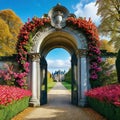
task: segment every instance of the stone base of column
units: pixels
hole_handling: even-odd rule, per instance
[[[35,107],[40,106],[40,101],[37,99],[32,99],[34,98],[30,99],[29,106],[31,107]]]
[[[81,98],[78,102],[78,106],[82,107],[86,107],[88,105],[87,102],[86,98],[82,99]]]

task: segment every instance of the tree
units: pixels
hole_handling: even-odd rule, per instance
[[[6,54],[6,52],[7,51],[2,51],[5,52],[5,53],[2,53],[2,55],[11,55],[11,54],[16,53],[16,44],[18,39],[17,38],[18,35],[21,27],[22,25],[22,23],[20,19],[12,10],[9,9],[5,10],[1,10],[0,13],[0,18],[3,24],[3,20],[4,22],[5,28],[3,28],[7,30],[7,33],[3,32],[0,33],[0,37],[2,42],[3,44],[1,44],[0,44],[1,46],[0,47],[2,47],[2,50],[6,46],[2,45],[7,43],[5,42],[8,41],[9,41],[7,44],[9,48],[10,46],[11,52],[9,52]],[[2,30],[1,27],[0,30]],[[3,38],[4,35],[4,40]],[[9,32],[9,36],[8,34]],[[7,37],[7,40],[6,39]]]
[[[9,30],[9,28],[5,21],[0,18],[0,56],[12,54],[15,52],[12,51],[13,43],[11,42],[12,38],[12,35]]]
[[[69,70],[65,75],[64,79],[66,82],[71,83],[72,78],[71,77],[71,69],[72,71],[71,67]]]
[[[109,44],[109,41],[107,40],[101,40],[100,43],[101,44],[100,49],[103,50],[107,50],[109,52],[115,52],[115,50],[113,45]]]
[[[111,40],[110,39],[110,43],[115,45],[116,50],[120,49],[120,0],[97,0],[96,3],[97,6],[98,4],[98,10],[97,15],[100,15],[101,17],[101,23],[98,28],[100,32],[102,35],[106,35],[110,36]]]
[[[103,50],[107,50],[107,52],[115,52],[114,46],[108,43],[110,42],[107,40],[101,40],[100,42],[101,44],[100,49]],[[115,64],[115,62],[116,58],[112,57],[108,57],[106,60],[107,63],[111,65]]]

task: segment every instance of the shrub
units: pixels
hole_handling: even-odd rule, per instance
[[[0,85],[0,109],[1,107],[2,106],[6,106],[10,104],[14,103],[14,101],[17,101],[25,97],[30,97],[31,96],[31,92],[28,90],[22,89],[17,87],[9,86],[3,85],[5,86]]]
[[[112,104],[105,102],[103,102],[93,98],[87,97],[87,99],[89,106],[93,108],[94,110],[98,112],[102,115],[104,116],[109,120],[120,120],[120,107],[118,107]]]
[[[115,84],[117,85],[109,85],[105,86],[92,89],[87,92],[86,93],[87,98],[88,102],[88,103],[90,106],[91,107],[95,110],[103,115],[110,120],[119,120],[120,116],[120,91],[119,93],[120,89],[120,84]]]
[[[71,79],[72,81],[71,74],[71,67],[68,72],[65,74],[64,81],[70,83],[71,85]]]
[[[28,107],[29,99],[31,95],[31,92],[28,90],[23,89],[16,87],[12,86],[0,85],[0,120],[9,120],[18,113],[23,110],[27,107]]]
[[[9,120],[17,114],[22,111],[26,108],[28,107],[29,99],[29,97],[25,97],[17,101],[13,102],[13,103],[6,106],[1,106],[0,109],[0,120]]]
[[[101,64],[102,70],[99,74],[99,81],[101,82],[101,86],[106,85],[118,83],[117,78],[117,73],[115,69],[115,65],[108,62],[108,58],[107,60],[102,62]]]

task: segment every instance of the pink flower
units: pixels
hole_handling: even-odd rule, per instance
[[[30,97],[31,95],[31,91],[23,89],[16,87],[4,86],[0,85],[0,105],[2,105],[6,106],[17,100],[21,99],[25,97]]]
[[[115,105],[119,107],[120,107],[120,101],[118,102],[114,102],[114,106]]]
[[[95,98],[95,99],[109,103],[111,103],[119,107],[120,107],[120,85],[116,84],[117,85],[111,85],[95,88],[90,90],[85,93],[86,95],[87,96],[91,98]]]

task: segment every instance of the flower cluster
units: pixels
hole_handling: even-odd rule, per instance
[[[25,97],[30,97],[31,96],[31,92],[28,90],[22,89],[17,87],[9,86],[4,86],[0,85],[0,105],[4,105],[5,106],[11,104],[15,101],[19,100]]]
[[[3,68],[6,70],[0,70],[0,78],[2,78],[6,81],[8,81],[12,79],[13,71],[13,66],[11,65],[10,67],[8,64],[4,64]]]
[[[35,18],[37,17],[34,18],[30,21],[29,19],[28,21],[22,28],[20,31],[20,33],[18,37],[18,41],[17,48],[16,47],[18,54],[17,59],[20,66],[22,72],[17,74],[16,79],[17,77],[17,82],[21,85],[19,86],[24,86],[25,81],[26,80],[22,78],[25,78],[25,75],[26,77],[29,71],[29,65],[27,57],[28,57],[28,53],[30,52],[32,44],[33,44],[32,42],[32,38],[36,32],[44,27],[50,23],[50,19],[48,18]]]
[[[13,71],[13,66],[8,66],[7,65],[6,70],[1,70],[0,73],[0,78],[2,78],[7,84],[8,85],[13,85],[17,83],[17,86],[24,88],[26,88],[27,84],[26,83],[27,75],[29,71],[29,70],[28,53],[30,52],[33,42],[32,43],[32,38],[36,32],[44,27],[49,24],[50,24],[50,19],[48,18],[36,18],[36,17],[34,18],[30,21],[29,19],[28,22],[24,24],[25,25],[21,28],[20,33],[18,37],[18,42],[16,47],[18,55],[17,58],[17,60],[19,64],[20,72],[17,72]]]
[[[30,51],[33,43],[32,39],[35,34],[38,30],[40,30],[44,27],[50,25],[50,19],[48,18],[34,18],[30,21],[29,19],[28,21],[22,28],[18,37],[18,43],[16,48],[18,53],[18,57],[17,58],[20,68],[21,68],[20,73],[10,73],[10,76],[6,71],[6,75],[3,75],[4,79],[11,79],[11,75],[10,77],[11,74],[15,80],[19,85],[21,87],[25,85],[26,84],[26,80],[25,79],[29,71],[29,63],[27,62],[28,60],[28,54]],[[81,31],[85,33],[88,40],[88,53],[90,61],[90,79],[93,80],[97,80],[98,78],[98,74],[101,70],[100,66],[99,66],[101,62],[100,53],[101,55],[99,48],[99,39],[96,27],[92,22],[90,18],[88,21],[86,19],[78,18],[69,17],[66,21],[67,25],[70,26],[74,27]]]
[[[25,89],[27,85],[26,82],[26,77],[27,73],[25,72],[18,73],[13,70],[13,65],[4,64],[4,70],[0,70],[0,78],[2,78],[4,80],[5,84],[9,85],[10,86],[14,86],[15,84],[20,87],[23,87],[23,85]],[[25,66],[28,66],[30,64],[26,62]]]
[[[86,91],[86,96],[92,98],[94,98],[100,101],[112,103],[113,104],[120,107],[120,85],[116,84],[118,85],[109,85],[105,86],[92,89],[87,92]]]
[[[96,26],[92,23],[91,19],[90,19],[87,21],[86,19],[78,18],[69,17],[67,20],[67,24],[70,26],[78,27],[76,28],[78,29],[86,34],[86,36],[88,39],[88,53],[90,61],[90,79],[92,80],[96,80],[98,79],[98,75],[101,70],[100,64],[102,61],[101,57],[100,56],[101,53],[99,47],[100,44],[97,30]]]

